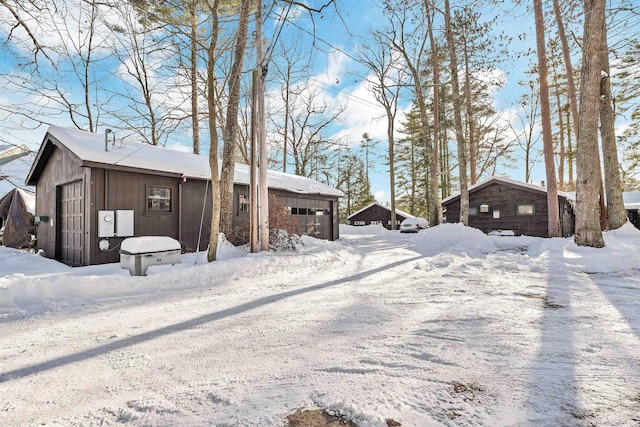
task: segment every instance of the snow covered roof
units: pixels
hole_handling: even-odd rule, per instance
[[[50,126],[47,134],[55,139],[55,144],[61,144],[77,156],[85,163],[119,166],[152,171],[160,171],[175,174],[185,178],[210,179],[211,175],[208,157],[171,149],[151,145],[144,143],[116,140],[115,144],[110,137],[105,152],[105,136],[80,130],[54,126]],[[343,193],[339,190],[314,180],[305,177],[269,170],[268,175],[268,187],[274,189],[280,189],[302,194],[317,194],[342,197]],[[250,181],[249,165],[235,164],[234,183],[248,185]],[[42,146],[29,174],[28,181],[34,182],[40,172],[38,164],[41,160],[43,148],[49,140],[46,135]]]
[[[626,210],[640,210],[640,192],[622,192],[624,206]],[[571,198],[575,199],[577,193],[573,192],[570,192]],[[605,204],[606,202],[606,192],[605,195]]]
[[[31,166],[34,161],[36,154],[30,151],[24,152],[24,146],[21,146],[14,150],[15,147],[7,149],[7,146],[0,146],[0,198],[16,188],[22,189],[28,192],[35,192],[35,187],[30,187],[25,185],[25,180]],[[21,155],[14,155],[10,153],[20,150]]]
[[[391,208],[388,206],[383,205],[378,202],[374,202],[361,209],[354,213],[353,213],[346,218],[349,219],[358,214],[370,208],[375,205],[376,205],[391,212]],[[396,209],[396,214],[400,214],[406,218],[414,218],[414,216],[408,213],[402,211],[398,209]]]
[[[539,185],[527,183],[499,176],[491,176],[486,180],[475,184],[469,187],[469,192],[486,186],[494,182],[518,186],[531,190],[540,191],[538,192],[546,193],[548,189]],[[565,198],[570,201],[575,201],[575,195],[561,191],[557,191],[558,195]],[[442,200],[442,204],[459,197],[461,193],[456,193]]]
[[[0,146],[0,165],[8,163],[16,159],[27,155],[31,152],[27,146],[23,144],[19,146],[15,145],[9,146],[4,145]]]
[[[625,208],[628,210],[640,209],[640,192],[623,192],[623,199]]]
[[[27,209],[31,214],[35,215],[36,207],[36,198],[35,194],[27,192],[27,191],[17,188],[16,191],[19,192],[24,202]]]

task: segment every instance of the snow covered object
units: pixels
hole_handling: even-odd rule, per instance
[[[34,215],[29,211],[29,207],[28,199],[34,196],[30,196],[22,190],[18,189],[14,189],[0,199],[0,225],[2,229],[2,244],[6,246],[19,249],[29,247],[32,240],[33,225]]]

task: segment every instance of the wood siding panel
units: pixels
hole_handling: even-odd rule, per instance
[[[363,221],[366,223],[363,225],[371,225],[372,221],[381,221],[383,226],[386,228],[390,228],[389,223],[391,219],[391,211],[382,207],[374,205],[355,215],[349,219],[350,224],[353,224],[357,221]],[[406,217],[396,212],[396,220],[401,223]]]
[[[73,237],[66,236],[65,248],[80,248],[83,264],[99,264],[119,262],[119,246],[124,238],[118,237],[109,238],[110,251],[100,251],[98,233],[98,210],[134,210],[134,236],[167,236],[181,240],[183,248],[196,249],[202,212],[202,199],[205,192],[206,180],[188,180],[184,183],[182,178],[163,175],[159,172],[149,174],[135,171],[107,169],[95,166],[83,167],[81,161],[63,146],[55,146],[55,142],[44,142],[52,145],[37,181],[36,214],[49,216],[51,221],[39,223],[37,231],[37,247],[44,250],[47,257],[56,258],[56,249],[61,246],[60,227],[77,231]],[[320,238],[332,240],[339,236],[337,198],[329,196],[309,196],[278,190],[269,192],[274,194],[288,206],[322,208],[324,215],[298,215],[299,232],[303,234],[308,231]],[[62,187],[74,182],[82,183],[84,203],[79,199],[72,209],[79,208],[83,215],[72,220],[65,218],[66,224],[62,224],[59,203]],[[149,185],[171,187],[171,213],[146,213],[147,189]],[[208,246],[211,217],[211,191],[209,187],[200,243],[201,251]],[[246,213],[242,213],[234,206],[234,226],[245,224],[250,216]],[[234,189],[234,204],[237,204],[237,192],[242,191],[248,194],[248,186],[238,185]]]
[[[36,215],[47,216],[51,219],[47,222],[42,222],[37,225],[37,240],[36,245],[38,249],[42,249],[47,257],[56,259],[60,244],[57,230],[61,222],[58,196],[60,192],[59,187],[75,181],[83,181],[83,170],[80,165],[79,159],[70,153],[57,148],[53,148],[48,161],[44,167],[36,186]]]
[[[79,266],[84,265],[83,253],[84,235],[84,188],[83,181],[77,181],[73,183],[63,185],[59,187],[59,220],[58,227],[59,235],[58,239],[59,245],[57,252],[57,258],[62,262],[68,265],[75,266]]]
[[[204,250],[208,247],[210,235],[211,225],[212,200],[211,185],[207,185],[207,181],[193,180],[187,180],[182,186],[182,233],[181,240],[186,250],[193,251],[197,249]],[[202,229],[200,238],[200,242],[198,242],[201,220],[202,222]],[[203,203],[205,207],[203,216]]]
[[[469,208],[478,208],[482,205],[489,205],[489,212],[469,216],[469,226],[477,228],[486,233],[496,230],[513,230],[516,235],[525,235],[543,237],[548,237],[548,212],[547,197],[545,193],[521,187],[494,183],[470,192],[469,199]],[[446,221],[453,223],[459,222],[460,208],[459,197],[442,204],[446,211]],[[564,199],[559,199],[561,214],[565,209],[569,209],[563,216],[563,235],[570,235],[573,231],[572,211]],[[535,215],[517,215],[517,205],[535,203]],[[500,211],[500,218],[493,218],[494,211]]]
[[[93,192],[95,196],[92,215],[97,220],[98,210],[134,210],[134,236],[166,236],[178,239],[178,190],[179,180],[175,178],[138,173],[93,168]],[[124,237],[113,237],[109,239],[111,251],[99,251],[99,241],[103,240],[97,237],[97,225],[91,229],[90,243],[91,264],[115,263],[120,261],[119,247]],[[147,185],[163,186],[171,188],[171,195],[172,211],[168,213],[146,213]]]
[[[295,194],[280,190],[273,190],[268,193],[275,196],[287,207],[299,212],[300,209],[314,209],[313,214],[301,214],[299,213],[293,214],[297,221],[297,233],[301,235],[309,235],[321,239],[330,240],[334,240],[338,234],[335,230],[338,226],[338,219],[337,212],[333,212],[333,206],[337,206],[337,200],[320,196],[295,195]],[[239,227],[249,222],[249,213],[240,213],[238,210],[238,194],[242,193],[248,196],[248,186],[238,185],[234,185],[234,204],[233,227]],[[314,211],[318,209],[323,209],[323,215],[317,215]],[[248,237],[243,239],[243,243],[247,243]],[[329,226],[324,225],[329,222]]]

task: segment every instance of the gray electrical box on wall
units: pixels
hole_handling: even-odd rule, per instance
[[[114,211],[98,211],[98,237],[102,238],[105,237],[114,237],[115,224]]]
[[[129,237],[134,236],[134,210],[116,210],[116,226],[115,235],[119,237]]]

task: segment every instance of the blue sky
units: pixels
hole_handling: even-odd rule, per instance
[[[289,40],[293,38],[306,47],[311,57],[313,81],[320,82],[317,86],[324,97],[348,105],[343,117],[344,123],[335,125],[332,130],[337,139],[358,145],[362,139],[362,134],[366,132],[375,140],[379,141],[378,148],[381,157],[386,145],[386,122],[381,108],[363,83],[363,78],[367,72],[354,58],[356,46],[366,40],[369,29],[378,27],[384,23],[384,17],[376,1],[343,0],[337,2],[340,14],[336,14],[333,4],[326,8],[322,16],[314,15],[313,22],[306,13],[300,12],[292,16],[291,22],[284,26],[281,37]],[[534,45],[535,37],[533,15],[509,3],[499,6],[510,10],[495,11],[489,10],[490,15],[496,13],[502,16],[499,28],[513,34],[520,33],[524,35],[521,40],[517,39],[512,50],[523,50]],[[496,111],[504,111],[507,118],[515,113],[514,101],[518,98],[520,89],[517,84],[518,79],[523,78],[523,72],[529,65],[526,59],[505,64],[501,70],[506,78],[506,86],[493,94]],[[0,127],[0,142],[24,143],[36,151],[46,130],[46,125],[32,130],[17,130],[18,124],[32,127],[33,123],[18,115],[13,115],[11,121],[2,120],[4,127]],[[381,160],[370,172],[372,180],[372,190],[380,202],[389,201],[389,176]],[[20,107],[16,102],[21,95],[5,90],[0,96],[0,106],[19,113]],[[0,52],[0,74],[16,68],[8,54],[9,49],[3,48]],[[511,169],[498,171],[518,180],[524,180],[524,173],[521,160]],[[533,167],[532,182],[539,182],[545,179],[544,167],[541,161]],[[276,32],[277,20],[268,20],[265,26],[265,37],[271,40]],[[63,126],[73,126],[65,118],[43,117],[43,121],[54,123]],[[407,108],[411,99],[407,97],[401,101],[401,107]],[[317,38],[312,49],[310,33],[315,32]],[[184,134],[184,148],[190,143],[190,135]],[[7,18],[5,9],[0,8],[0,17]],[[313,1],[315,7],[325,1]],[[207,133],[203,126],[202,135]],[[5,119],[0,110],[0,118]],[[109,126],[107,121],[102,128]],[[6,26],[0,26],[6,32]],[[71,87],[70,81],[65,83]]]
[[[387,144],[386,139],[386,121],[383,110],[363,83],[363,77],[369,72],[355,60],[355,50],[360,43],[365,43],[370,30],[385,24],[385,19],[380,9],[374,6],[375,2],[353,1],[341,2],[340,9],[341,18],[333,12],[326,14],[324,18],[315,20],[318,39],[316,43],[319,48],[314,51],[316,72],[320,76],[325,75],[328,82],[337,82],[330,87],[323,87],[326,92],[347,102],[348,107],[344,114],[345,124],[336,126],[337,138],[348,140],[357,145],[362,139],[362,135],[365,131],[375,140],[379,141],[377,151],[380,157],[384,156]],[[519,71],[516,64],[511,63],[508,70],[499,70],[505,74],[507,85],[494,94],[496,110],[506,110],[514,108],[512,103],[518,98],[520,89],[517,84]],[[369,172],[372,180],[372,189],[378,201],[385,202],[389,200],[390,189],[387,169],[382,160]],[[501,29],[513,28],[521,32],[528,26],[532,29],[523,40],[517,41],[517,49],[525,49],[536,40],[533,31],[533,17],[528,15],[518,15],[514,13],[508,17],[509,25],[502,25]],[[534,167],[533,181],[544,180],[544,167],[540,164]],[[524,172],[517,168],[499,172],[505,172],[515,179],[524,180]],[[411,99],[405,96],[399,104],[405,110],[409,107]],[[309,24],[308,20],[299,18],[299,25]]]

